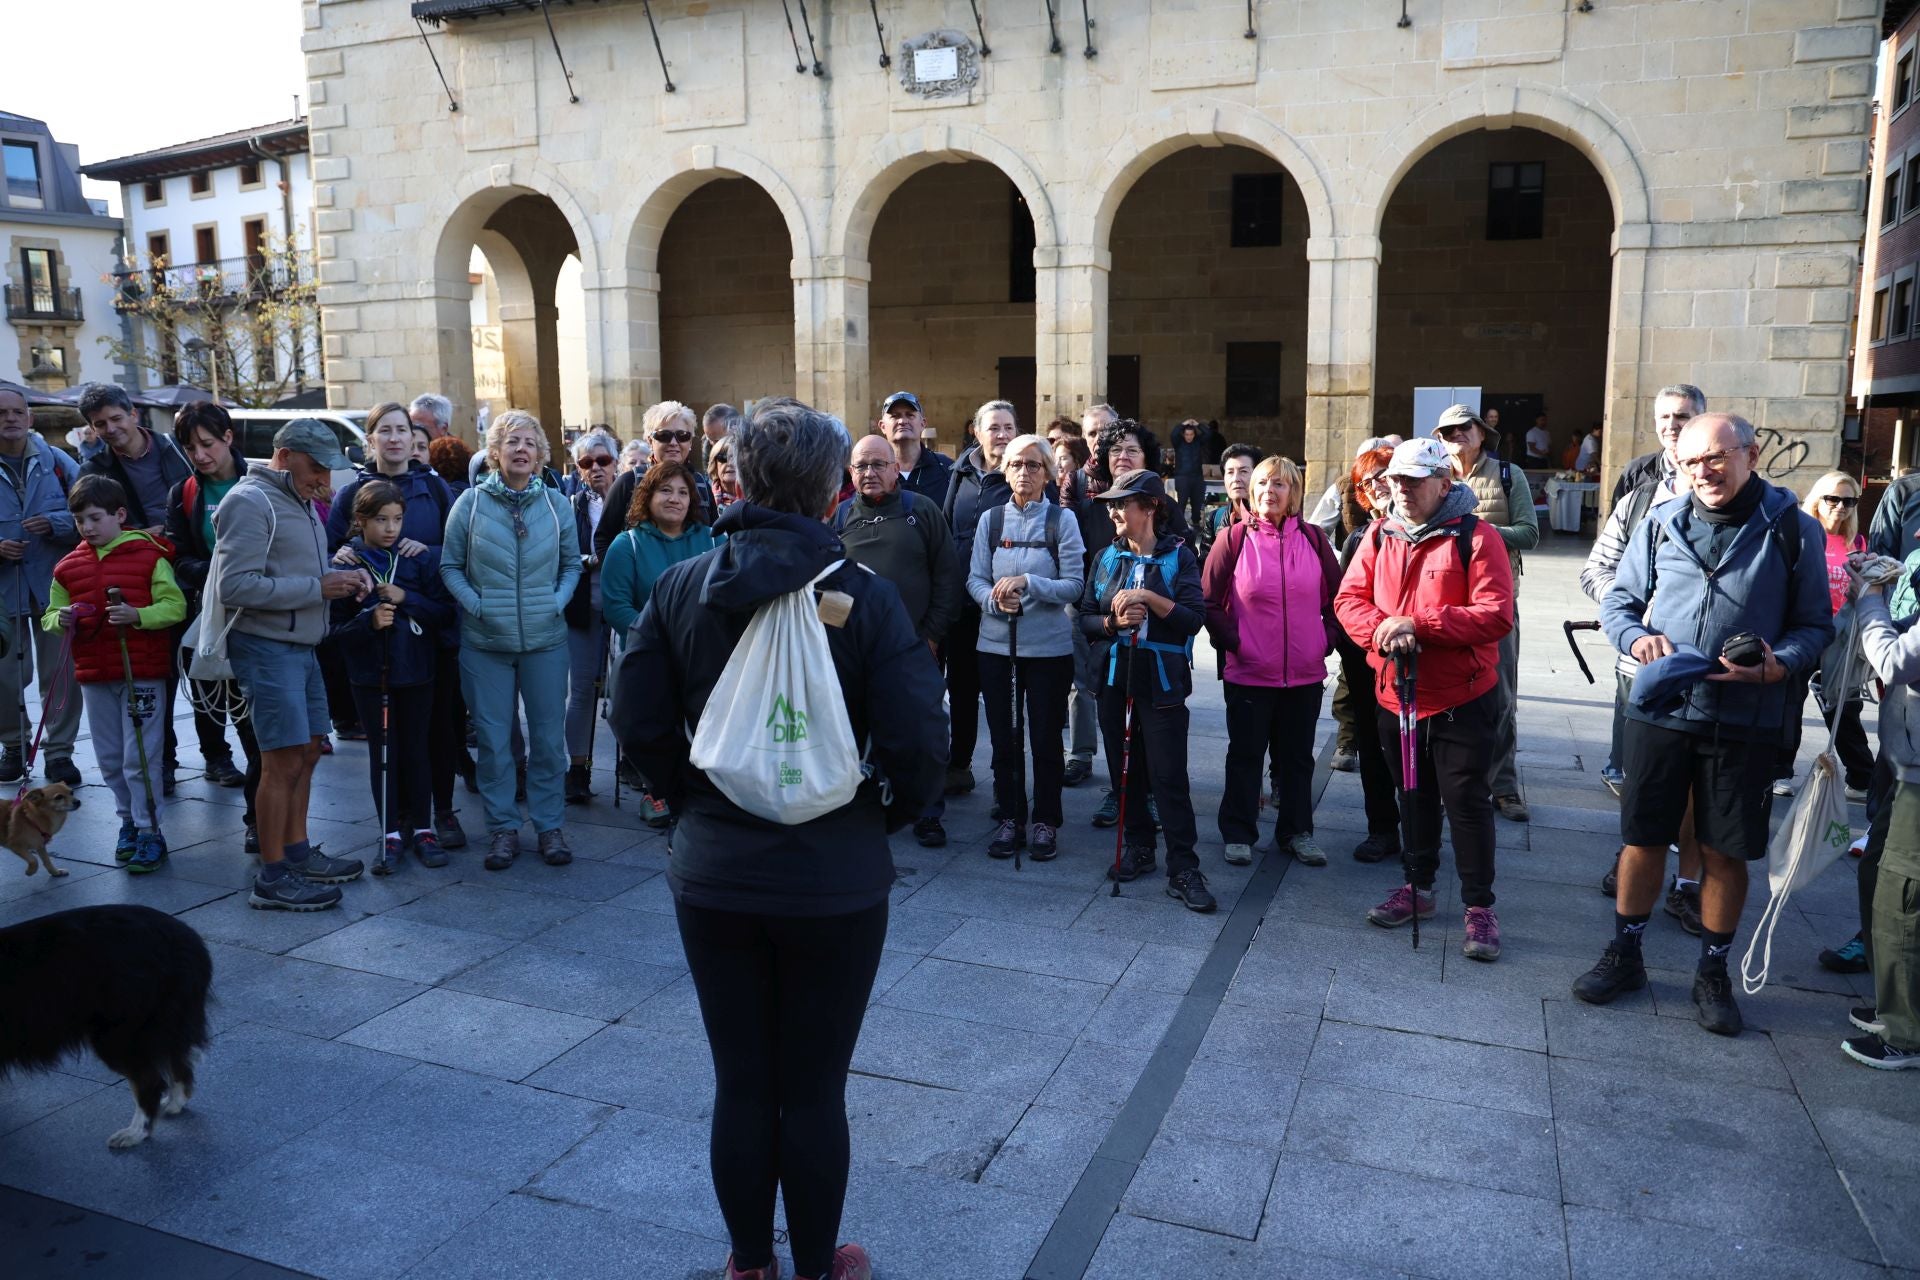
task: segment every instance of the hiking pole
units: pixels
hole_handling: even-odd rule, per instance
[[[612,634],[609,631],[602,674],[602,686],[607,695],[606,713],[610,721],[611,701],[611,691],[616,658]],[[613,799],[616,810],[620,809],[621,768],[622,762],[622,745],[615,735],[615,762],[613,788]]]
[[[389,801],[389,784],[390,708],[389,675],[392,637],[391,624],[381,633],[380,702],[379,740],[373,754],[375,775],[375,796],[378,821],[376,867],[386,866],[386,824],[394,807]]]
[[[148,813],[155,832],[160,833],[160,821],[151,785],[149,764],[140,717],[137,711],[133,677],[125,626],[116,626],[116,633],[126,687],[129,719],[135,736],[145,799],[148,806]],[[108,588],[107,593],[110,605],[119,606],[124,602],[120,588]]]
[[[1116,817],[1116,840],[1114,860],[1114,878],[1111,896],[1120,896],[1120,874],[1126,827],[1126,809],[1133,729],[1133,693],[1131,681],[1131,668],[1137,633],[1129,633],[1123,672],[1124,687],[1122,756]]]
[[[1019,613],[1009,613],[1009,648],[1012,731],[1015,746],[1020,755],[1017,783],[1024,796],[1026,792],[1026,755],[1023,737],[1022,712],[1019,683],[1017,637]],[[1022,870],[1020,847],[1016,844],[1013,850],[1014,864],[1017,872]]]
[[[1417,950],[1419,941],[1418,891],[1413,882],[1413,860],[1417,847],[1416,815],[1417,811],[1417,719],[1413,712],[1413,653],[1409,650],[1395,650],[1393,654],[1396,699],[1399,704],[1397,723],[1400,741],[1401,782],[1400,801],[1403,836],[1403,868],[1410,897],[1413,945]]]
[[[1601,631],[1602,625],[1598,620],[1577,622],[1567,619],[1563,624],[1563,632],[1581,670],[1590,685],[1596,682],[1580,647],[1575,639],[1574,632],[1585,630]]]

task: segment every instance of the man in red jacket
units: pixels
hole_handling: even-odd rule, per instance
[[[1397,785],[1404,786],[1397,738],[1400,705],[1394,678],[1394,655],[1417,651],[1417,785],[1411,804],[1414,829],[1402,834],[1407,882],[1368,913],[1369,922],[1390,928],[1433,916],[1441,810],[1448,819],[1465,913],[1464,956],[1491,962],[1501,952],[1493,892],[1495,839],[1488,771],[1501,702],[1497,691],[1498,641],[1512,628],[1514,589],[1510,563],[1497,530],[1476,519],[1473,490],[1453,480],[1449,454],[1437,440],[1421,437],[1398,445],[1386,473],[1394,494],[1393,514],[1362,540],[1334,602],[1337,618],[1375,670],[1382,736]]]

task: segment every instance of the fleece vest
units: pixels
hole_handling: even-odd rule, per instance
[[[75,622],[73,652],[77,680],[84,685],[124,679],[116,628],[105,620],[109,588],[119,588],[124,603],[139,608],[152,604],[151,580],[155,564],[170,551],[163,542],[143,537],[121,543],[102,558],[84,542],[55,566],[54,575],[68,593],[71,603],[92,605],[94,613]],[[135,680],[164,680],[172,671],[172,628],[150,631],[129,626],[124,633]]]

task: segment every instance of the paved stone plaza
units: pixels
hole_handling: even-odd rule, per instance
[[[1275,1277],[1920,1276],[1920,1080],[1862,1069],[1838,1051],[1863,981],[1823,973],[1813,957],[1855,928],[1851,859],[1795,899],[1776,936],[1774,985],[1744,1003],[1749,1031],[1724,1041],[1694,1027],[1688,989],[1698,943],[1659,913],[1647,933],[1652,989],[1604,1010],[1573,1003],[1567,986],[1607,941],[1610,905],[1595,888],[1616,845],[1616,804],[1600,786],[1611,686],[1583,682],[1558,632],[1561,619],[1594,616],[1573,580],[1584,545],[1564,540],[1529,557],[1523,595],[1521,759],[1533,824],[1500,824],[1502,960],[1464,962],[1451,873],[1420,949],[1361,918],[1397,874],[1345,856],[1364,830],[1357,776],[1325,773],[1318,828],[1332,865],[1224,867],[1212,822],[1225,744],[1219,685],[1205,678],[1195,698],[1193,759],[1203,858],[1222,910],[1194,916],[1145,880],[1112,897],[1099,872],[1113,845],[1086,825],[1098,788],[1070,790],[1061,859],[1021,870],[987,860],[987,788],[950,806],[951,847],[924,851],[903,831],[890,937],[849,1086],[855,1161],[843,1234],[867,1243],[885,1280],[1109,1280],[1199,1274]],[[80,904],[138,900],[177,913],[206,937],[215,959],[216,1031],[191,1109],[130,1153],[105,1146],[130,1111],[128,1091],[90,1059],[0,1089],[0,1187],[0,1270],[9,1276],[258,1277],[296,1271],[341,1278],[713,1276],[727,1249],[705,1169],[711,1070],[664,883],[665,840],[611,804],[610,744],[602,733],[596,803],[568,813],[576,864],[485,873],[471,847],[448,867],[348,885],[344,910],[296,917],[247,909],[239,795],[186,776],[164,822],[175,853],[166,870],[136,881],[113,869],[111,799],[96,785],[57,843],[72,877],[52,885],[0,867],[0,924]],[[360,744],[322,763],[314,794],[315,834],[339,853],[374,840]]]

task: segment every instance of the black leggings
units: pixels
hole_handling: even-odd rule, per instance
[[[1064,759],[1060,747],[1073,681],[1073,656],[1011,658],[1002,654],[981,652],[976,655],[990,738],[995,798],[1003,817],[1025,826],[1029,819],[1058,828],[1061,824]],[[1030,809],[1024,764],[1029,745],[1014,733],[1011,679],[1017,660],[1025,723],[1032,754],[1033,790]]]
[[[1440,824],[1443,807],[1453,847],[1463,907],[1494,906],[1495,836],[1488,770],[1503,699],[1497,687],[1466,704],[1422,718],[1418,725],[1417,788],[1409,804],[1418,830],[1403,834],[1403,861],[1410,884],[1422,891],[1432,889],[1438,865]],[[1382,707],[1377,714],[1382,743],[1393,746],[1387,762],[1396,788],[1400,788],[1402,775],[1397,714]]]
[[[429,828],[433,815],[429,779],[429,744],[434,694],[433,683],[424,684],[389,688],[388,722],[391,726],[390,743],[383,742],[379,688],[354,684],[350,686],[356,713],[368,736],[369,787],[388,830],[406,835]],[[384,774],[384,796],[380,792]]]
[[[885,900],[860,912],[826,917],[774,916],[713,910],[676,902],[676,914],[714,1063],[716,1082],[709,1157],[715,1190],[728,1229],[736,1267],[751,1271],[772,1259],[776,1188],[783,1194],[796,1276],[825,1276],[832,1264],[846,1191],[850,1154],[844,1087],[886,935],[888,904]]]
[[[1258,839],[1259,791],[1263,765],[1271,756],[1276,846],[1284,852],[1293,836],[1313,834],[1314,739],[1323,688],[1322,683],[1283,688],[1226,682],[1226,716],[1229,740],[1218,824],[1223,842],[1251,844]]]
[[[436,652],[432,702],[432,719],[429,731],[431,789],[435,814],[453,813],[454,780],[457,774],[471,772],[472,761],[466,745],[467,710],[462,691],[458,648],[442,648]]]
[[[982,690],[977,646],[980,618],[979,609],[963,607],[942,642],[942,659],[948,686],[950,714],[950,745],[949,768],[969,770],[978,739],[979,707]]]

